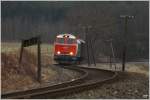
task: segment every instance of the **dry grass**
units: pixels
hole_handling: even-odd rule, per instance
[[[149,66],[148,68],[149,64],[148,62],[134,62],[136,63],[132,62],[130,63],[126,63],[125,71],[130,72],[134,72],[144,74],[148,76],[149,76]],[[115,67],[113,63],[111,68],[109,63],[98,63],[97,66],[92,65],[89,67],[104,69],[111,70],[115,70]],[[116,63],[116,69],[117,71],[121,71],[122,69],[122,64],[120,63]],[[81,66],[86,67],[88,66],[84,64]]]
[[[50,46],[45,44],[41,46],[42,50],[41,58],[42,66],[42,82],[43,83],[39,84],[36,79],[37,69],[37,57],[36,46],[34,46],[27,48],[24,49],[22,60],[21,64],[18,63],[20,51],[18,47],[18,44],[16,44],[16,47],[13,48],[17,48],[16,50],[1,52],[1,68],[2,72],[1,76],[2,86],[2,93],[10,92],[15,91],[25,90],[35,88],[41,87],[47,85],[52,85],[57,84],[62,82],[71,80],[74,78],[79,77],[79,73],[65,69],[60,68],[52,65],[54,63],[53,60],[52,53],[53,55],[53,52],[51,44],[48,51],[47,46]],[[6,47],[12,49],[10,44],[8,43]],[[14,47],[15,44],[13,44]],[[4,49],[3,46],[2,49]],[[6,43],[5,44],[6,46]]]
[[[1,52],[6,52],[4,53],[9,52],[14,52],[20,49],[21,47],[21,43],[17,43],[16,41],[16,43],[2,42],[1,45]],[[40,53],[52,54],[53,52],[53,45],[51,44],[41,44],[41,50],[42,52]],[[27,48],[25,48],[31,52],[36,52],[37,51],[37,47],[38,46],[35,45],[31,46]]]
[[[29,85],[33,83],[34,81],[35,83],[35,73],[36,69],[35,62],[31,59],[35,59],[33,55],[33,57],[27,52],[24,53],[26,57],[25,57],[21,60],[23,61],[21,65],[18,64],[18,55],[13,55],[15,54],[10,55],[9,53],[9,55],[4,53],[1,54],[2,60],[2,67],[1,65],[2,73],[2,92],[9,90],[16,90],[20,87],[24,87],[25,85]],[[29,61],[33,63],[31,64],[26,62]],[[27,60],[28,59],[30,60]]]
[[[51,64],[54,63],[53,58],[53,52],[54,50],[53,45],[49,44],[41,44],[41,58],[42,56],[41,60],[43,61],[41,61],[43,65],[47,64]],[[14,43],[5,42],[1,43],[1,52],[9,55],[16,54],[16,50],[17,51],[17,55],[21,54],[20,53],[21,43]],[[33,55],[37,56],[37,45],[32,45],[34,46],[26,47],[25,50],[30,51],[28,52],[35,54]]]
[[[140,63],[128,63],[126,69],[128,72],[134,72],[143,74],[147,76],[148,78],[149,74],[149,67],[147,66],[149,66],[148,62],[143,62],[145,63],[140,62],[142,63],[138,62]]]
[[[18,51],[14,51],[13,53],[6,53],[2,52],[1,55],[1,59],[2,59],[1,64],[2,76],[1,74],[2,80],[2,92],[5,92],[17,90],[22,90],[30,88],[35,86],[36,85],[41,85],[36,81],[37,77],[37,55],[33,54],[35,53],[29,52],[29,51],[25,49],[23,53],[23,55],[22,60],[20,65],[18,62],[19,58],[19,54]],[[49,68],[46,69],[42,68],[42,81],[45,82],[49,79],[53,79],[53,77],[57,74],[56,71],[53,70]]]

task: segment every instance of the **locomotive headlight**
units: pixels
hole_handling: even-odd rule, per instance
[[[73,55],[73,52],[70,52],[70,55]]]
[[[60,51],[57,51],[57,54],[60,54]]]

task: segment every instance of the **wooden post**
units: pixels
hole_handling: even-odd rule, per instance
[[[6,63],[7,54],[5,49],[4,53],[5,51],[4,56],[4,68],[5,66],[7,62]]]
[[[125,67],[126,59],[126,46],[124,46],[122,58],[122,71],[125,71]]]
[[[40,36],[38,39],[38,49],[37,47],[38,55],[38,66],[37,75],[37,79],[40,83],[41,81],[41,52],[40,43],[41,45]]]
[[[19,61],[19,65],[21,63],[23,50],[23,42],[22,40],[21,45],[20,56]]]
[[[112,64],[111,55],[110,56],[110,68],[112,68]]]
[[[22,58],[23,48],[26,47],[37,44],[37,49],[38,59],[38,63],[37,76],[37,81],[41,82],[41,49],[40,44],[41,46],[41,40],[39,39],[41,39],[39,35],[38,37],[34,37],[26,40],[22,40],[21,49],[20,53],[19,64],[21,63]]]

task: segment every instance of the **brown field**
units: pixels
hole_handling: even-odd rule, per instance
[[[54,49],[53,51],[53,45],[49,44],[41,44],[41,52],[42,62],[41,60],[42,64],[45,64],[47,62],[49,64],[53,62],[53,53]],[[12,43],[4,42],[2,43],[1,44],[1,53],[4,53],[9,55],[16,54],[17,54],[19,58],[20,53],[21,43]],[[30,51],[28,52],[35,54],[33,55],[37,56],[37,46],[35,45],[29,47],[25,47],[25,50]]]
[[[14,43],[2,42],[1,45],[1,52],[15,52],[15,51],[20,49],[21,47],[21,43]],[[48,53],[52,54],[53,50],[53,45],[49,44],[41,44],[41,50],[42,52],[40,53],[47,53],[50,54]],[[36,52],[37,50],[36,51],[37,47],[36,45],[32,45],[34,46],[27,47],[25,48],[31,51],[32,52]]]

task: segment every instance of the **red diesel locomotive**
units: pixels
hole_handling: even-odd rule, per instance
[[[86,42],[80,39],[77,39],[74,35],[68,34],[61,34],[56,36],[56,40],[54,44],[54,60],[59,63],[74,63],[78,62],[78,63],[83,60],[83,48],[85,43]]]

